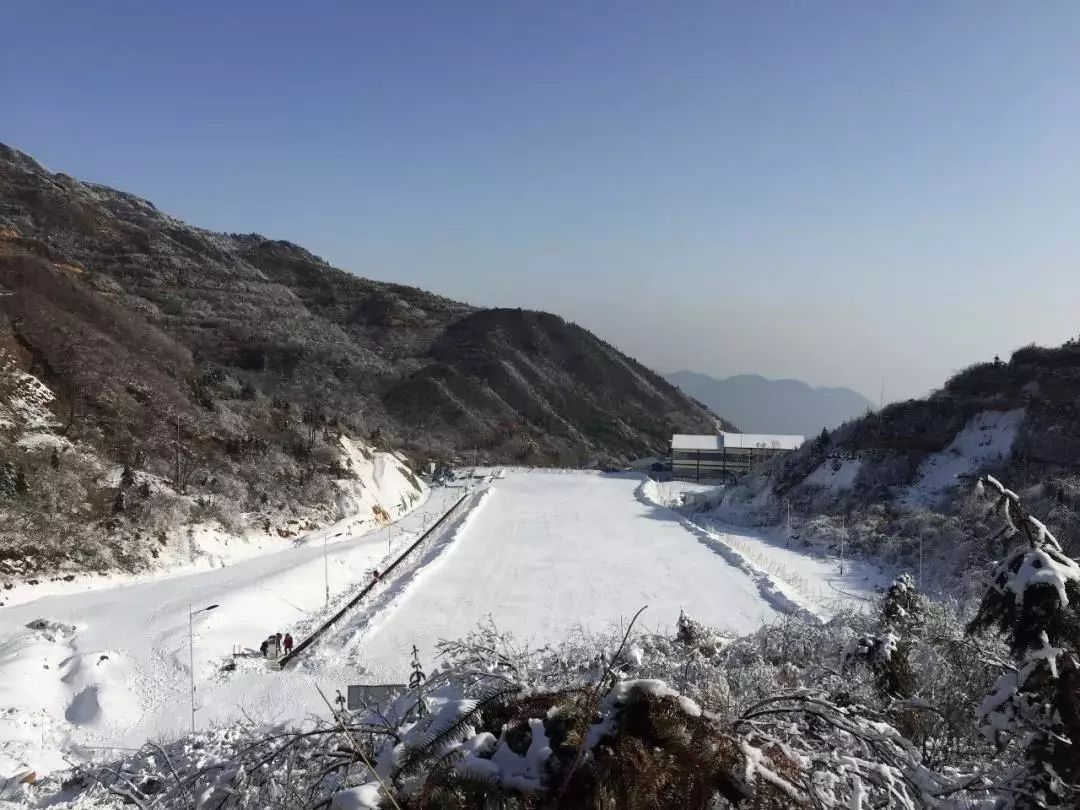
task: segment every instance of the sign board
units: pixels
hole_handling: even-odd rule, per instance
[[[394,700],[406,691],[408,687],[403,684],[377,684],[373,685],[348,685],[347,690],[347,708],[352,711],[365,709],[379,711],[386,709]]]

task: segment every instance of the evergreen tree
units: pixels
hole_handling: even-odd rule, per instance
[[[17,493],[17,484],[18,472],[15,466],[11,461],[0,465],[0,497],[11,498],[15,497]]]
[[[15,482],[15,493],[20,496],[27,494],[29,491],[29,486],[24,469],[21,465],[16,469]]]
[[[50,463],[51,467],[55,470],[59,470],[60,466],[60,456],[58,450],[54,447],[52,451],[50,459]]]
[[[125,512],[126,508],[126,500],[125,491],[122,489],[118,489],[112,505],[112,510],[114,514],[120,514]]]
[[[923,626],[925,612],[922,598],[915,588],[914,580],[910,574],[904,573],[894,580],[882,601],[879,633],[862,635],[850,642],[842,657],[843,668],[850,671],[857,663],[864,663],[873,673],[877,687],[882,697],[891,700],[911,697],[915,690],[915,678],[909,662],[910,653],[914,644],[914,633]]]
[[[995,509],[1004,521],[1003,536],[1022,541],[997,564],[977,613],[968,627],[969,634],[995,630],[1005,639],[1018,666],[1002,675],[979,707],[984,733],[1000,745],[1016,739],[1025,752],[1025,770],[1008,789],[1016,808],[1075,807],[1080,797],[1080,592],[1080,564],[1063,553],[1056,539],[1041,522],[1024,512],[1016,494],[989,475],[978,484],[981,491],[990,490],[995,498]]]
[[[135,486],[136,482],[136,477],[131,467],[125,464],[120,479],[120,487],[123,489],[128,489]]]
[[[828,447],[830,443],[830,436],[827,428],[823,427],[822,431],[816,440],[817,448],[822,450]]]

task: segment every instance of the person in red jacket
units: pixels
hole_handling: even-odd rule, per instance
[[[286,655],[289,655],[292,651],[294,643],[293,637],[287,633],[284,637],[283,646],[284,644],[284,651]]]

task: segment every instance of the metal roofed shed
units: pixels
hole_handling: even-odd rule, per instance
[[[674,478],[725,483],[731,482],[773,456],[797,449],[806,440],[802,435],[722,433],[714,435],[675,434],[672,438],[672,474]]]

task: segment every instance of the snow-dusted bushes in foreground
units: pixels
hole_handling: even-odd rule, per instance
[[[121,762],[68,775],[64,784],[44,783],[26,797],[42,804],[97,802],[155,807],[238,808],[354,808],[589,807],[609,808],[972,807],[967,799],[984,789],[970,767],[927,768],[922,745],[899,730],[905,714],[929,712],[914,700],[902,706],[879,694],[868,673],[841,671],[841,651],[857,636],[873,630],[874,619],[853,613],[821,626],[791,621],[733,640],[682,616],[675,636],[643,635],[574,638],[557,647],[524,648],[490,624],[458,642],[443,644],[441,668],[376,713],[341,713],[298,730],[234,727],[201,734],[165,747],[150,746]],[[955,689],[965,673],[952,674]]]

